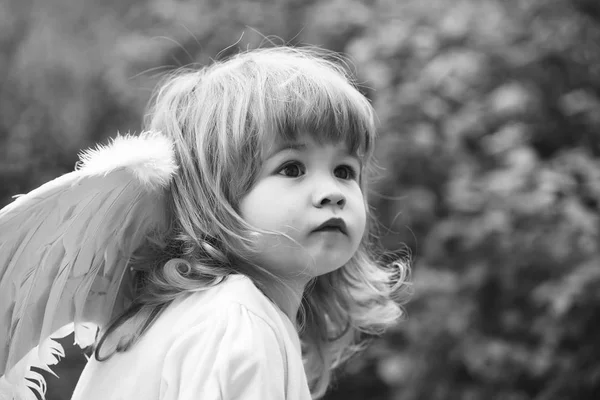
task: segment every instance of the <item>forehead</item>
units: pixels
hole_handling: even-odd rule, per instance
[[[302,132],[292,137],[287,138],[282,136],[276,136],[266,141],[263,147],[263,159],[271,156],[285,149],[293,149],[303,151],[329,145],[336,147],[343,152],[349,155],[359,158],[357,152],[347,140],[333,140],[321,137],[321,141],[317,135],[304,132]]]

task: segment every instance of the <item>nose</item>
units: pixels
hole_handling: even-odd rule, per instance
[[[346,203],[346,198],[340,190],[336,188],[331,188],[330,190],[326,190],[315,194],[313,201],[313,205],[318,208],[321,208],[328,205],[332,205],[337,206],[341,209],[343,209]]]

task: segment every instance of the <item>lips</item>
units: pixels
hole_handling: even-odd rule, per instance
[[[342,233],[347,234],[347,228],[345,223],[343,219],[339,218],[331,218],[323,223],[314,230],[314,232],[323,231],[339,231]]]

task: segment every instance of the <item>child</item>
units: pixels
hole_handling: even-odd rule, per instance
[[[0,299],[0,323],[5,320],[8,357],[0,352],[0,366],[12,366],[30,350],[12,351],[14,347],[39,344],[63,324],[74,321],[79,344],[85,344],[82,321],[91,321],[101,326],[93,353],[73,393],[73,400],[114,399],[308,399],[324,396],[334,369],[363,348],[368,335],[380,334],[403,314],[398,301],[406,285],[407,267],[398,261],[385,266],[374,259],[368,220],[367,177],[375,136],[373,109],[342,68],[322,51],[281,47],[249,51],[197,71],[178,72],[169,78],[155,94],[142,136],[117,139],[110,147],[86,153],[79,170],[60,178],[17,200],[0,213],[0,273],[0,289],[11,293]],[[14,269],[21,245],[4,237],[11,234],[32,248],[51,248],[45,242],[73,237],[73,244],[35,256],[27,276]],[[22,329],[27,302],[16,300],[24,287],[5,286],[8,279],[20,283],[54,268],[49,278],[33,278],[36,289],[28,290],[34,320],[44,321]],[[59,213],[39,242],[11,229],[29,227],[51,213]],[[54,197],[58,200],[35,215],[33,202]],[[41,347],[28,364],[51,364]],[[16,330],[36,332],[29,339],[18,336]],[[71,277],[56,290],[58,277],[67,274]],[[60,305],[76,310],[64,317]],[[35,216],[24,223],[24,213]],[[106,319],[120,313],[110,324]],[[47,321],[58,317],[60,324]],[[53,267],[44,267],[50,258]]]

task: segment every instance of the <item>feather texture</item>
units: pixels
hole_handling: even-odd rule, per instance
[[[63,175],[16,199],[0,211],[0,376],[0,399],[26,399],[32,389],[44,397],[45,383],[42,376],[29,370],[32,365],[46,370],[64,355],[62,348],[53,338],[65,337],[74,330],[76,343],[82,348],[93,344],[95,333],[90,324],[102,326],[126,307],[128,299],[122,288],[127,279],[126,266],[131,255],[151,231],[166,227],[165,191],[177,169],[171,142],[159,133],[146,133],[136,136],[119,136],[108,145],[85,151],[74,172]]]

